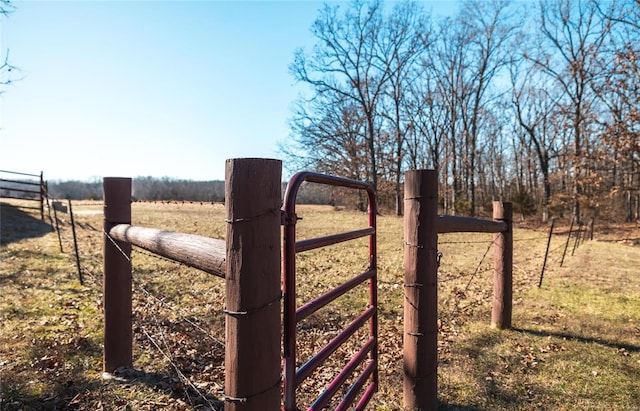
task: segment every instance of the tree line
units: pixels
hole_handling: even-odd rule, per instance
[[[521,213],[539,211],[544,221],[551,215],[598,213],[631,221],[639,219],[640,153],[640,58],[640,0],[548,0],[514,3],[503,0],[463,0],[454,15],[437,18],[416,1],[394,2],[388,9],[381,0],[356,0],[346,5],[325,4],[310,29],[317,41],[312,49],[297,49],[289,70],[295,79],[308,87],[296,103],[290,120],[292,133],[281,149],[294,169],[306,168],[372,182],[382,202],[402,213],[402,178],[407,169],[431,168],[439,171],[441,202],[445,213],[474,215],[490,206],[492,200],[511,200]]]
[[[224,181],[196,181],[164,177],[160,178],[148,176],[144,177],[136,177],[132,179],[132,201],[185,201],[208,202],[224,202]],[[49,196],[53,198],[79,200],[103,200],[103,190],[102,181],[85,181],[68,180],[64,181],[54,181],[48,183]]]
[[[132,201],[184,201],[210,203],[225,203],[225,182],[220,180],[206,181],[197,181],[164,177],[160,178],[148,176],[132,178]],[[49,197],[56,199],[87,200],[103,201],[103,190],[102,181],[88,181],[67,180],[48,182]],[[307,204],[345,205],[344,199],[347,198],[341,190],[319,185],[305,183],[301,187],[297,198],[298,203]],[[0,194],[11,195],[10,184],[4,185],[9,188]],[[282,187],[282,193],[284,194],[287,183],[283,182]],[[35,198],[35,194],[30,197]]]

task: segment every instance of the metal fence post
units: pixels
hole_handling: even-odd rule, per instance
[[[506,329],[512,327],[512,276],[513,254],[512,210],[512,203],[507,202],[493,201],[493,216],[494,220],[503,221],[507,224],[507,231],[494,233],[494,285],[491,322],[491,327],[502,329]]]
[[[567,238],[564,249],[560,264],[560,267],[562,267],[570,240],[573,229],[575,219],[575,215],[573,215],[571,221]]]
[[[538,287],[539,288],[541,287],[546,266],[547,258],[548,258],[549,250],[552,238],[555,221],[555,218],[551,218],[551,225],[549,231],[547,244],[544,258],[540,276]]]
[[[44,223],[45,216],[44,215],[44,210],[45,192],[45,188],[43,176],[43,172],[41,170],[40,177],[40,183],[39,188],[40,194],[40,211],[41,219]]]
[[[72,230],[73,239],[75,255],[78,274],[79,281],[81,285],[84,285],[81,266],[78,246],[76,233],[74,217],[73,212],[71,199],[68,199],[68,203],[70,219]]]
[[[437,410],[437,334],[438,330],[437,317],[437,227],[438,183],[437,172],[433,170],[414,170],[405,172],[404,257],[404,333],[403,340],[404,362],[404,405],[406,409]]]
[[[131,178],[104,178],[103,182],[104,196],[104,274],[103,285],[104,331],[104,346],[103,369],[104,373],[111,373],[121,366],[132,366],[132,268],[130,259],[131,251],[131,244],[115,240],[108,236],[109,230],[117,224],[131,224]]]
[[[280,160],[260,159],[231,159],[226,162],[225,196],[227,229],[226,236],[226,296],[225,411],[248,411],[279,410],[281,403],[281,249],[280,240],[281,174],[282,164]]]

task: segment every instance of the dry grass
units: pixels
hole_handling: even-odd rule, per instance
[[[0,286],[0,409],[217,409],[223,392],[224,320],[221,314],[225,282],[215,277],[134,251],[134,370],[125,371],[118,380],[102,380],[102,337],[100,284],[102,237],[101,204],[74,203],[86,285],[80,287],[70,249],[70,228],[63,224],[65,254],[60,253],[57,237],[48,227],[12,209],[2,208]],[[630,409],[640,407],[640,390],[636,379],[640,372],[640,248],[601,240],[583,244],[558,267],[566,236],[555,236],[542,289],[537,287],[546,239],[545,230],[516,229],[514,264],[514,330],[500,331],[489,329],[492,274],[491,234],[449,234],[440,236],[439,305],[439,398],[442,409],[561,409]],[[386,215],[379,219],[380,388],[371,409],[398,410],[402,401],[402,219]],[[337,246],[298,255],[299,304],[366,268],[367,248],[363,240],[350,247]],[[134,203],[133,218],[134,224],[223,238],[225,229],[222,205]],[[364,288],[312,316],[300,326],[299,361],[304,361],[335,334],[367,302]],[[363,226],[367,218],[362,214],[321,207],[299,206],[298,238],[328,234]],[[336,372],[331,363],[316,372],[298,392],[304,406]],[[637,238],[639,232],[625,226],[625,238]],[[338,365],[354,346],[333,356]],[[608,240],[616,238],[612,227]]]

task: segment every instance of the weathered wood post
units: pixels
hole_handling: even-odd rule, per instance
[[[225,411],[259,411],[280,409],[281,395],[281,276],[280,266],[281,250],[280,241],[281,173],[282,165],[280,160],[260,159],[232,159],[226,161],[226,182],[225,186],[227,231],[226,236],[226,298]]]
[[[437,241],[438,237],[437,226],[438,184],[437,172],[433,170],[414,170],[405,172],[404,257],[404,334],[403,339],[404,361],[404,407],[409,410],[437,410],[437,334],[438,330],[437,317]]]
[[[104,268],[103,291],[104,325],[104,346],[103,369],[104,373],[111,373],[121,366],[132,366],[132,268],[130,259],[131,251],[131,244],[110,238],[107,234],[113,226],[120,224],[131,224],[131,178],[104,178],[103,182],[104,198]]]
[[[512,210],[512,203],[507,202],[493,201],[493,216],[494,220],[506,222],[507,226],[507,230],[503,232],[494,233],[494,286],[492,308],[491,327],[495,328],[504,329],[511,328],[512,324],[512,276],[513,254]]]

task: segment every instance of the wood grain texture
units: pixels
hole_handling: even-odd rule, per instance
[[[113,227],[108,233],[115,239],[127,242],[159,255],[220,277],[224,279],[226,267],[226,258],[225,241],[191,234],[166,231],[150,228],[121,224]]]
[[[437,172],[432,170],[412,170],[405,173],[404,256],[404,293],[405,297],[404,310],[404,332],[403,341],[404,363],[404,409],[437,410],[437,335],[438,331],[437,316],[437,209],[438,205]]]

